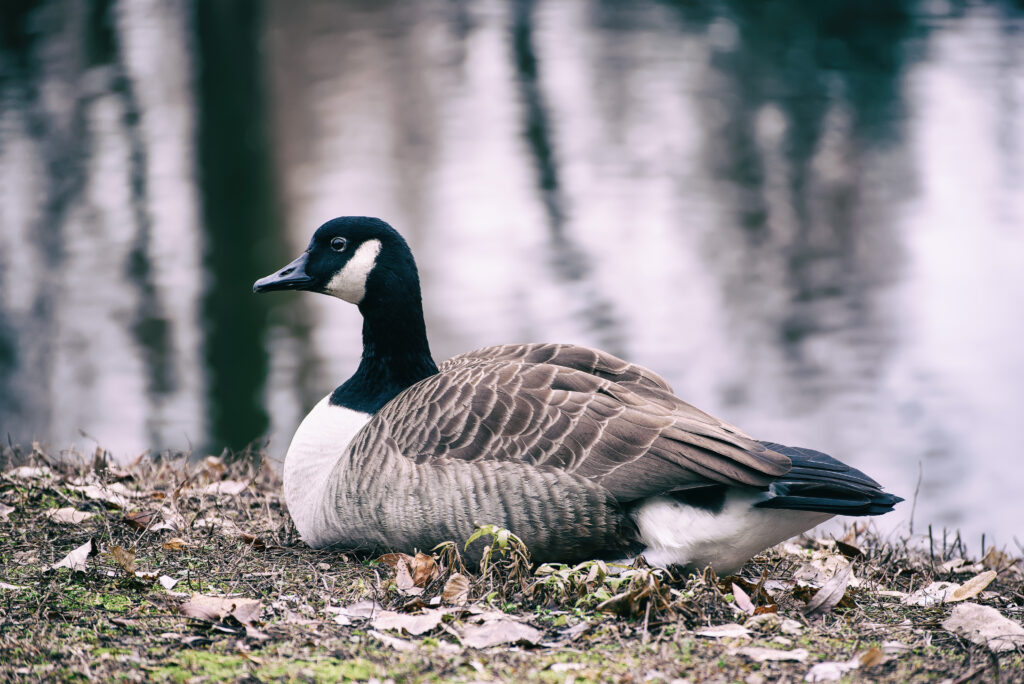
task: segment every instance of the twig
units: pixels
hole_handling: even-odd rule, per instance
[[[919,474],[913,496],[909,524],[909,533],[913,536],[913,526],[914,518],[918,496],[923,477],[923,462],[919,460]]]

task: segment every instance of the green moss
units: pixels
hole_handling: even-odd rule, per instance
[[[342,660],[333,657],[317,661],[287,660],[269,664],[265,664],[256,672],[260,677],[277,679],[288,678],[311,674],[317,681],[365,681],[376,676],[384,676],[383,671],[377,666],[361,658]]]
[[[154,681],[186,682],[198,676],[205,681],[233,681],[248,675],[247,659],[237,655],[225,655],[202,651],[187,651],[176,654],[170,662],[152,671],[151,676]]]

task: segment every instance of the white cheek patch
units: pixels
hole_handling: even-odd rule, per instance
[[[366,293],[366,284],[368,276],[375,266],[377,256],[381,248],[380,240],[373,239],[361,244],[343,268],[333,276],[324,289],[324,293],[332,295],[354,304],[360,304]]]

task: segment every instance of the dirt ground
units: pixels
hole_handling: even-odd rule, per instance
[[[490,563],[473,573],[460,566],[461,539],[438,549],[409,549],[377,559],[336,551],[313,551],[301,543],[282,503],[279,480],[268,468],[211,458],[190,465],[182,455],[149,456],[128,467],[113,466],[103,454],[44,453],[36,449],[6,448],[0,462],[0,681],[351,681],[744,682],[855,681],[1024,682],[1024,566],[1019,549],[988,549],[981,559],[966,558],[957,538],[881,539],[870,531],[852,527],[842,539],[795,539],[753,559],[737,577],[718,578],[711,572],[681,577],[643,567],[617,569],[596,561],[578,566],[532,566],[514,536],[493,527],[477,531],[490,548]]]

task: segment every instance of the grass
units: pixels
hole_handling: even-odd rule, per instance
[[[438,571],[413,589],[389,565],[349,553],[310,550],[301,543],[284,508],[277,479],[269,470],[243,463],[228,466],[213,458],[190,466],[183,458],[146,459],[125,470],[108,464],[103,454],[78,459],[7,449],[0,458],[0,666],[0,680],[209,682],[230,681],[510,681],[573,682],[706,681],[741,682],[802,681],[815,664],[862,658],[864,665],[845,674],[844,681],[1005,682],[1024,681],[1024,656],[1019,649],[996,654],[941,627],[952,605],[907,606],[898,599],[937,580],[963,583],[984,566],[960,573],[948,563],[964,553],[956,543],[880,539],[869,531],[847,536],[848,545],[804,539],[755,557],[737,578],[717,578],[711,571],[683,577],[641,566],[618,572],[602,563],[532,567],[516,537],[498,528],[482,527],[478,535],[488,546],[486,567],[468,575],[470,605],[493,616],[499,611],[538,630],[535,642],[478,649],[462,645],[474,614],[452,608],[436,627],[416,636],[394,629],[375,629],[368,619],[337,620],[337,608],[370,599],[402,616],[428,610],[460,566],[461,539],[433,552]],[[1024,614],[1024,574],[1019,559],[990,553],[986,560],[998,573],[982,594],[970,598],[1020,623]],[[817,567],[840,562],[842,552],[852,557],[859,586],[850,586],[837,606],[818,617],[805,616],[805,604],[818,590],[795,581]],[[178,609],[193,593],[260,600],[259,618],[246,624],[227,614],[209,619],[187,617]],[[78,570],[48,568],[91,539],[97,552]],[[705,627],[746,622],[750,637],[713,639],[696,634]],[[806,649],[802,661],[756,661],[741,649],[772,648],[789,656]],[[78,525],[55,522],[46,512],[69,507],[94,515]],[[14,467],[47,467],[48,476]],[[124,496],[119,506],[104,499],[114,492]]]

